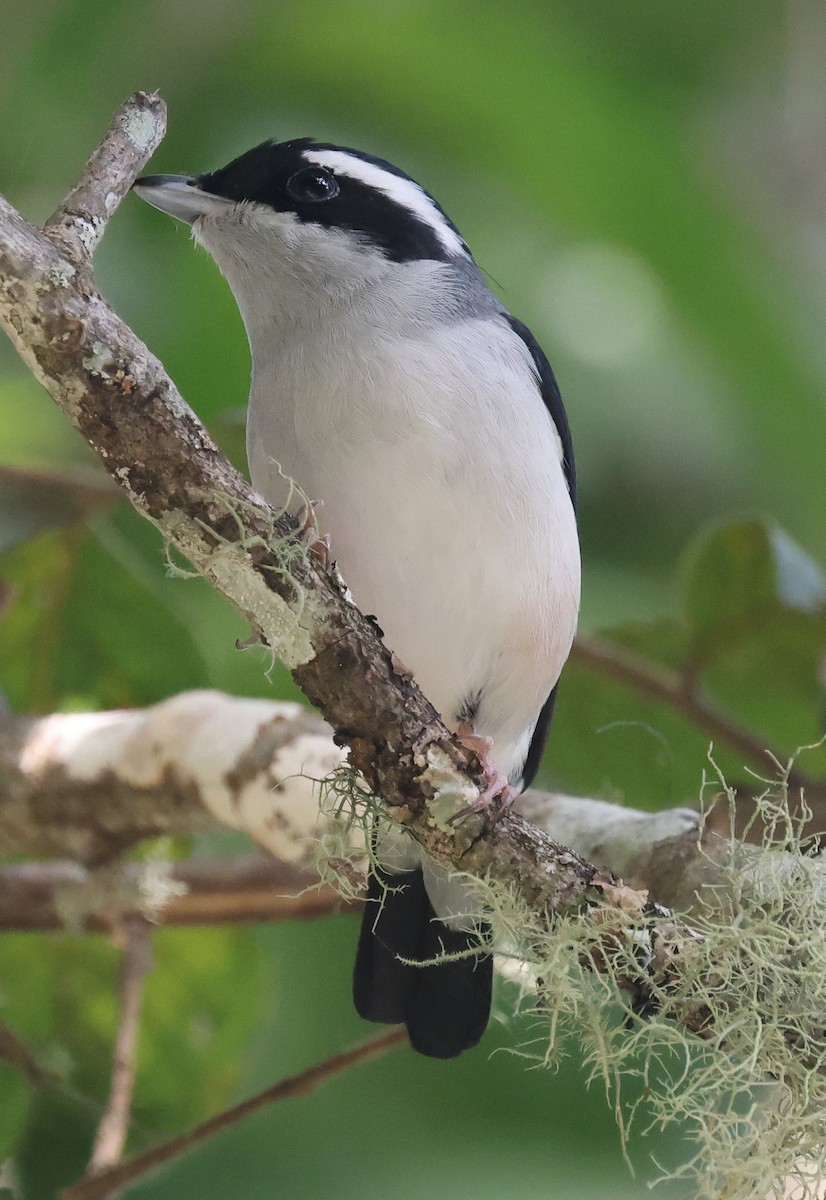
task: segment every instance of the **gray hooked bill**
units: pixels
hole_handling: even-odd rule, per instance
[[[219,209],[226,209],[228,203],[226,199],[211,194],[201,189],[196,178],[182,175],[168,174],[158,174],[141,177],[132,185],[132,190],[142,199],[156,208],[191,225],[197,218]]]

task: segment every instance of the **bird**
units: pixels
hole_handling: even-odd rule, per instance
[[[480,756],[490,784],[482,800],[498,815],[534,777],[543,753],[559,678],[574,638],[580,601],[580,552],[576,518],[576,475],[569,424],[554,373],[533,334],[497,298],[457,228],[433,196],[405,172],[373,154],[307,137],[262,142],[219,169],[195,176],[160,174],[138,178],[133,190],[152,206],[190,225],[193,239],[211,255],[233,292],[247,333],[253,365],[247,424],[247,453],[252,484],[274,507],[300,512],[290,480],[321,506],[312,516],[358,606],[377,619],[385,641],[447,723]],[[355,1008],[367,1020],[405,1025],[413,1048],[432,1058],[452,1059],[479,1043],[489,1020],[493,970],[482,921],[468,909],[467,893],[421,851],[408,833],[375,845],[353,977]]]

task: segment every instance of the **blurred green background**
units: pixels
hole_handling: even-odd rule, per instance
[[[823,135],[826,130],[826,9],[819,1],[665,4],[660,0],[406,0],[331,2],[252,0],[7,0],[0,51],[0,189],[28,218],[43,220],[62,196],[117,105],[133,88],[160,89],[169,104],[169,133],[151,169],[194,173],[216,167],[263,138],[318,135],[395,161],[437,195],[513,312],[531,326],[553,362],[571,416],[580,480],[585,630],[624,625],[623,638],[668,662],[686,656],[685,547],[706,523],[749,513],[776,519],[814,559],[826,560],[826,356],[822,331],[826,311]],[[665,1161],[681,1152],[658,1136],[631,1144],[639,1178],[628,1176],[605,1098],[585,1089],[575,1056],[558,1076],[528,1071],[519,1059],[491,1051],[530,1039],[529,1020],[496,1024],[480,1051],[445,1066],[398,1053],[254,1118],[134,1191],[147,1200],[196,1197],[472,1197],[644,1197],[653,1155]],[[167,579],[158,538],[123,506],[102,503],[92,456],[5,343],[0,341],[0,463],[72,476],[72,488],[3,483],[0,573],[16,583],[16,598],[0,627],[0,686],[16,711],[147,703],[186,687],[212,685],[240,694],[293,695],[283,671],[266,680],[263,658],[234,651],[244,626],[204,585]],[[163,932],[150,988],[132,1145],[135,1149],[364,1034],[347,994],[355,924],[340,920],[251,931]],[[68,1082],[60,1092],[35,1098],[0,1064],[0,1158],[13,1152],[21,1197],[46,1200],[80,1171],[106,1085],[116,954],[100,941],[15,936],[0,947],[0,1015],[61,1065]],[[243,330],[228,288],[182,227],[129,198],[113,220],[95,260],[103,292],[165,363],[185,395],[239,464],[249,364]],[[575,674],[563,699],[544,777],[575,789],[650,805],[690,801],[698,794],[707,738]],[[716,668],[718,694],[789,750],[817,734],[820,712],[813,665],[824,627],[794,633],[800,665],[779,703],[760,686],[779,675],[771,655],[746,652]],[[639,723],[598,737],[606,724]]]

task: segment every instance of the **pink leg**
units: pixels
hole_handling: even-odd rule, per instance
[[[477,734],[468,722],[460,722],[457,732],[457,737],[461,744],[476,754],[479,759],[485,774],[487,786],[477,799],[454,817],[451,823],[455,823],[471,812],[479,812],[487,810],[492,824],[500,820],[515,799],[517,793],[493,761],[491,739]]]
[[[299,524],[299,538],[308,546],[310,553],[314,556],[324,569],[329,569],[331,562],[331,546],[329,534],[320,535],[315,513],[325,506],[323,499],[302,505],[297,514],[297,520]]]

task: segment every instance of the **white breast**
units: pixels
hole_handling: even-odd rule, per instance
[[[284,501],[284,485],[278,470],[294,478],[311,498],[325,501],[319,524],[331,535],[333,554],[360,608],[376,616],[388,645],[411,670],[425,693],[452,726],[478,697],[475,728],[493,739],[496,762],[505,773],[520,769],[539,710],[557,679],[572,643],[579,601],[579,551],[574,516],[561,465],[559,441],[539,392],[528,351],[505,322],[469,320],[406,336],[352,310],[343,319],[278,331],[262,350],[260,336],[253,338],[254,372],[248,428],[248,448],[253,484],[276,505]]]

